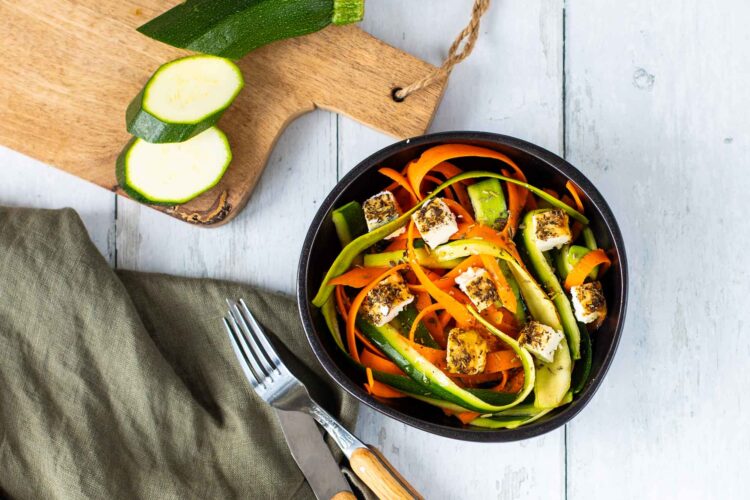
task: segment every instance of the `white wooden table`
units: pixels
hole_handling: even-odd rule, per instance
[[[618,355],[603,386],[584,412],[565,428],[526,442],[507,444],[460,443],[407,428],[363,407],[357,429],[364,439],[377,445],[427,498],[629,499],[634,498],[749,498],[746,469],[750,453],[750,320],[744,317],[750,306],[750,273],[745,259],[750,244],[749,203],[740,197],[750,193],[750,57],[750,3],[742,0],[707,2],[668,0],[493,0],[474,54],[456,69],[431,130],[472,129],[512,134],[564,155],[600,188],[618,217],[627,243],[631,280],[629,315]],[[0,204],[76,208],[82,216],[95,242],[113,266],[191,276],[232,279],[292,293],[298,256],[307,225],[321,200],[346,170],[393,140],[337,115],[317,112],[297,120],[283,136],[247,209],[232,223],[217,229],[199,229],[135,204],[12,151],[0,147]],[[466,22],[472,1],[369,0],[364,28],[386,41],[438,64],[451,40]]]

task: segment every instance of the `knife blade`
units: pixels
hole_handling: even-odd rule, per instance
[[[339,493],[344,492],[352,493],[351,488],[341,472],[338,464],[323,439],[323,435],[312,417],[304,413],[295,411],[287,411],[276,409],[276,413],[281,424],[281,428],[293,457],[306,478],[318,500],[329,500]]]

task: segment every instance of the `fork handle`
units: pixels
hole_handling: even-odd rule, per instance
[[[381,499],[410,500],[423,500],[422,496],[404,479],[376,448],[364,444],[320,406],[313,401],[308,409],[309,413],[326,431],[334,440],[348,458],[352,469],[357,476]]]
[[[370,446],[354,449],[349,458],[351,468],[360,479],[381,499],[416,500],[423,500],[422,496],[407,482],[376,448]]]

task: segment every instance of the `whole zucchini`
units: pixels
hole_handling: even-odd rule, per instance
[[[331,24],[343,25],[360,21],[364,13],[364,0],[188,0],[139,27],[138,31],[152,38],[173,46],[234,59],[238,59],[255,49],[274,41],[303,35],[318,31]]]

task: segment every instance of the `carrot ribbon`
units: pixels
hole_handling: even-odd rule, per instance
[[[596,249],[584,255],[579,262],[575,265],[566,278],[563,286],[569,291],[574,286],[581,286],[590,272],[598,265],[603,265],[599,272],[601,274],[607,270],[611,262],[609,258],[602,249]]]
[[[442,305],[461,327],[467,327],[474,323],[473,317],[464,306],[450,295],[436,285],[426,274],[420,265],[417,259],[413,244],[414,236],[414,222],[410,221],[407,233],[407,257],[412,270],[420,283],[434,300]]]
[[[344,285],[356,288],[361,288],[372,282],[377,277],[390,268],[384,266],[382,267],[356,267],[345,273],[329,281],[333,285]]]
[[[356,328],[355,326],[358,312],[368,293],[379,283],[386,278],[405,268],[407,264],[400,264],[382,273],[364,287],[361,290],[352,302],[346,321],[346,333],[348,349],[350,354],[355,361],[360,362],[359,355],[356,344]]]

